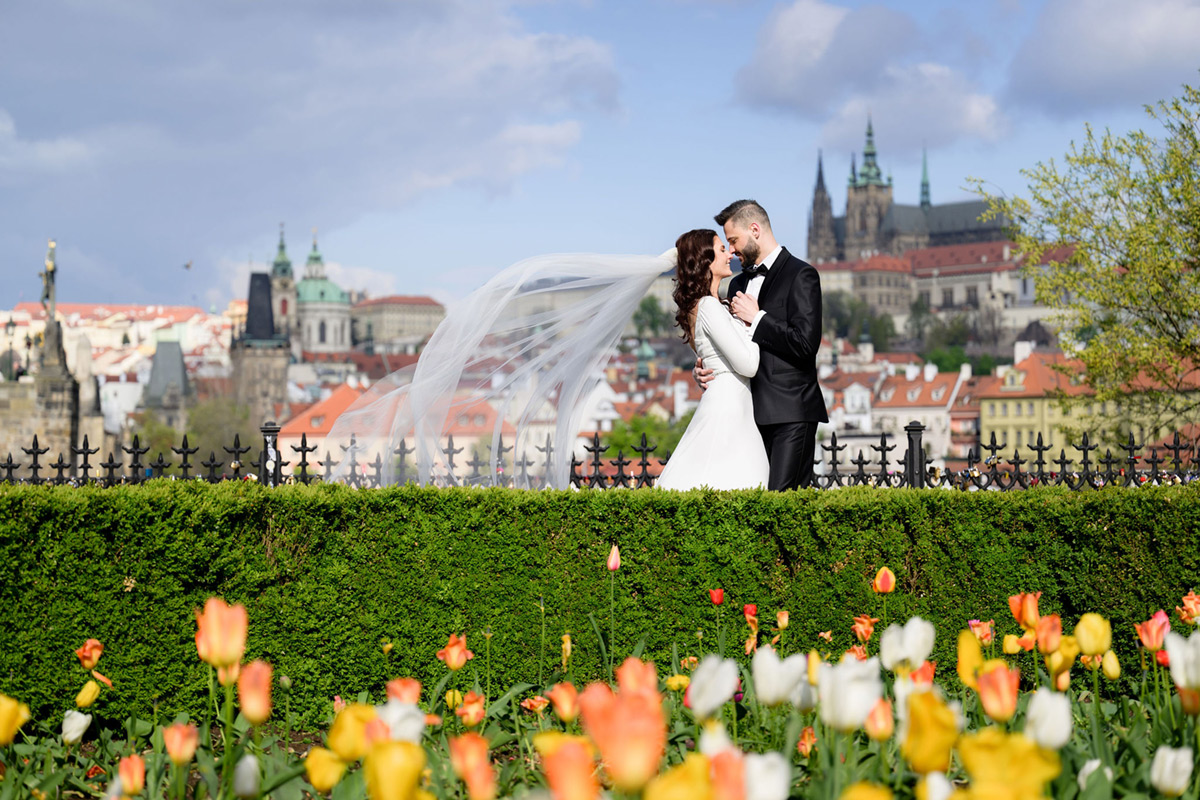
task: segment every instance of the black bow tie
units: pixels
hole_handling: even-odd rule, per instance
[[[743,267],[742,273],[748,276],[749,280],[757,277],[766,277],[769,268],[760,264],[760,265],[748,267]]]

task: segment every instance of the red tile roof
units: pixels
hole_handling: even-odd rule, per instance
[[[912,272],[911,261],[906,257],[900,257],[878,254],[858,263],[852,267],[853,272],[895,272],[908,274]]]
[[[57,312],[68,318],[75,316],[86,319],[103,320],[120,315],[132,320],[168,320],[172,322],[183,322],[206,314],[201,308],[189,306],[118,304],[57,302],[56,307]],[[29,314],[32,319],[45,319],[46,313],[40,302],[25,301],[17,304],[13,311]]]
[[[367,307],[387,305],[408,305],[431,306],[442,307],[442,304],[430,297],[426,296],[413,296],[393,295],[383,297],[364,300],[354,305],[355,309]]]
[[[905,253],[911,263],[914,272],[919,273],[936,268],[940,270],[948,267],[974,266],[983,264],[1012,263],[1017,250],[1011,243],[1000,241],[950,245],[911,250]]]
[[[327,398],[305,408],[282,425],[279,436],[299,438],[303,434],[323,437],[328,435],[337,417],[351,406],[365,390],[342,383]]]
[[[460,437],[482,437],[491,435],[498,415],[494,407],[482,400],[469,401],[465,398],[455,399],[448,411],[445,434]],[[506,420],[501,427],[501,434],[515,436],[515,428]]]
[[[1071,378],[1059,371],[1055,367],[1069,367],[1079,373],[1083,368],[1078,360],[1069,360],[1062,352],[1052,353],[1035,353],[1010,368],[1018,374],[1018,380],[1010,385],[1008,374],[996,381],[995,385],[979,393],[979,397],[992,399],[1017,397],[1026,398],[1039,398],[1059,392],[1075,396],[1093,393],[1089,387],[1080,381],[1072,382]]]
[[[959,375],[958,371],[937,373],[931,381],[925,381],[923,374],[910,381],[903,375],[895,375],[885,378],[874,402],[875,408],[922,407],[945,407],[950,401],[952,392]],[[940,389],[941,395],[936,394]]]

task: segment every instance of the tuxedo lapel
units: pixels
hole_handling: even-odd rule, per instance
[[[765,276],[763,284],[759,292],[758,300],[761,308],[764,298],[768,297],[774,285],[778,283],[779,277],[783,271],[780,267],[791,257],[786,248],[780,248],[782,249]]]

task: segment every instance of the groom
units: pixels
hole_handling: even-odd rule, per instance
[[[755,419],[764,442],[770,466],[768,489],[776,491],[810,486],[812,482],[817,423],[829,421],[823,396],[817,381],[816,355],[820,344],[822,324],[822,295],[817,269],[794,256],[775,242],[767,212],[754,200],[738,200],[716,215],[715,221],[723,227],[727,243],[742,264],[742,271],[731,279],[728,290],[733,314],[749,326],[752,340],[760,346],[760,365],[751,383]],[[698,361],[695,373],[701,386],[713,377]]]

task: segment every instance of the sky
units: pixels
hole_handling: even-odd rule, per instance
[[[861,154],[868,115],[873,121],[880,166],[894,178],[896,203],[918,203],[923,148],[927,153],[933,203],[971,199],[966,180],[979,177],[995,192],[1023,194],[1022,170],[1064,154],[1086,127],[1156,130],[1143,107],[1200,80],[1200,0],[890,0],[880,3],[828,0],[212,0],[166,4],[157,0],[5,0],[0,12],[0,309],[39,298],[47,239],[58,240],[58,299],[73,302],[189,304],[218,309],[247,293],[250,271],[269,269],[283,223],[290,257],[300,273],[316,229],[330,276],[348,290],[423,295],[451,303],[512,262],[549,252],[661,253],[686,229],[714,226],[711,217],[732,200],[754,197],[769,211],[779,241],[802,256],[819,154],[837,215],[843,210],[851,153]]]

